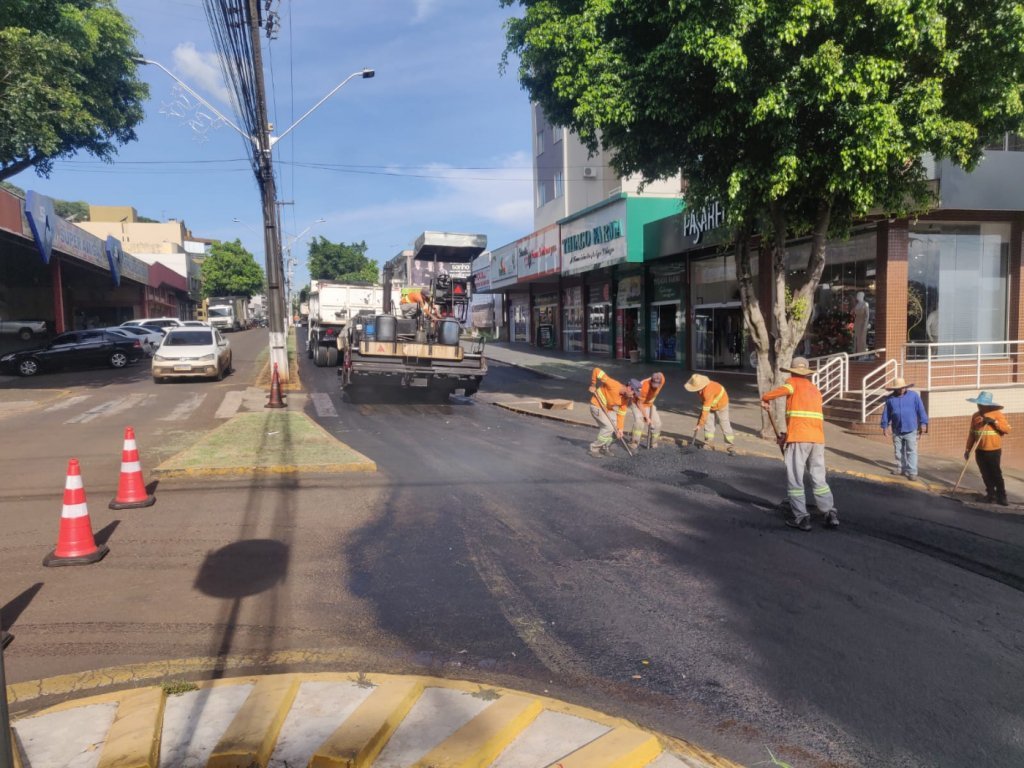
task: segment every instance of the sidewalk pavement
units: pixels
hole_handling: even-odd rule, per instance
[[[632,723],[542,696],[447,679],[355,673],[319,673],[243,677],[195,683],[170,681],[67,702],[13,722],[19,768],[188,768],[199,765],[214,768],[341,768],[345,766],[411,768],[536,768],[555,765],[570,768],[739,768],[734,764],[689,743],[645,731]],[[49,681],[33,681],[41,691],[50,688]]]
[[[657,401],[665,437],[689,443],[697,420],[699,399],[681,386],[693,372],[668,365],[588,358],[581,355],[547,352],[522,345],[492,342],[487,344],[485,354],[489,360],[532,371],[555,382],[546,387],[550,398],[563,398],[574,402],[572,410],[543,407],[539,398],[487,391],[487,380],[477,396],[513,410],[591,427],[595,426],[589,412],[589,387],[592,369],[598,367],[623,384],[632,378],[643,379],[660,370],[665,374],[666,384]],[[825,421],[827,466],[829,470],[886,483],[893,483],[938,493],[947,492],[955,485],[964,465],[962,461],[920,454],[918,481],[889,474],[895,463],[891,443],[867,438]],[[712,377],[727,387],[730,403],[730,418],[737,437],[737,452],[782,460],[775,444],[760,438],[761,414],[756,378],[750,375],[721,373]],[[1003,467],[1010,504],[1009,510],[1024,511],[1024,472]],[[957,497],[967,502],[980,501],[984,488],[973,458],[960,487],[969,493]],[[720,431],[715,440],[717,450],[725,450]]]

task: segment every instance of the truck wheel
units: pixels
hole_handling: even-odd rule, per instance
[[[314,364],[318,367],[324,367],[326,363],[325,364],[324,348],[317,345],[314,349],[313,358]]]
[[[24,341],[30,341],[33,337],[33,333],[31,329],[28,328],[24,328],[19,331],[18,335],[20,339]]]
[[[325,366],[330,367],[336,367],[338,363],[338,351],[337,347],[329,347],[325,349]]]

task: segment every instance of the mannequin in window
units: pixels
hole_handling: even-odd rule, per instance
[[[856,303],[853,310],[854,322],[854,354],[867,352],[867,335],[870,312],[869,306],[865,300],[865,295],[863,291],[856,294]]]

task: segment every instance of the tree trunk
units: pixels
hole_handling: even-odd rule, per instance
[[[760,305],[758,289],[754,282],[751,269],[751,250],[750,246],[751,230],[748,226],[737,231],[735,242],[735,261],[745,322],[756,351],[758,391],[759,395],[773,388],[772,344],[770,332]],[[761,436],[766,439],[774,437],[772,428],[766,414],[762,414]]]

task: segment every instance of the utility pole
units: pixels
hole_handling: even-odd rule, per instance
[[[249,0],[250,31],[256,92],[256,108],[260,131],[258,138],[259,163],[258,179],[262,200],[265,235],[265,247],[268,290],[268,318],[271,368],[276,364],[282,385],[290,380],[286,342],[285,310],[283,294],[283,270],[276,188],[272,164],[272,148],[273,144],[267,112],[260,37],[260,17],[259,0]]]

